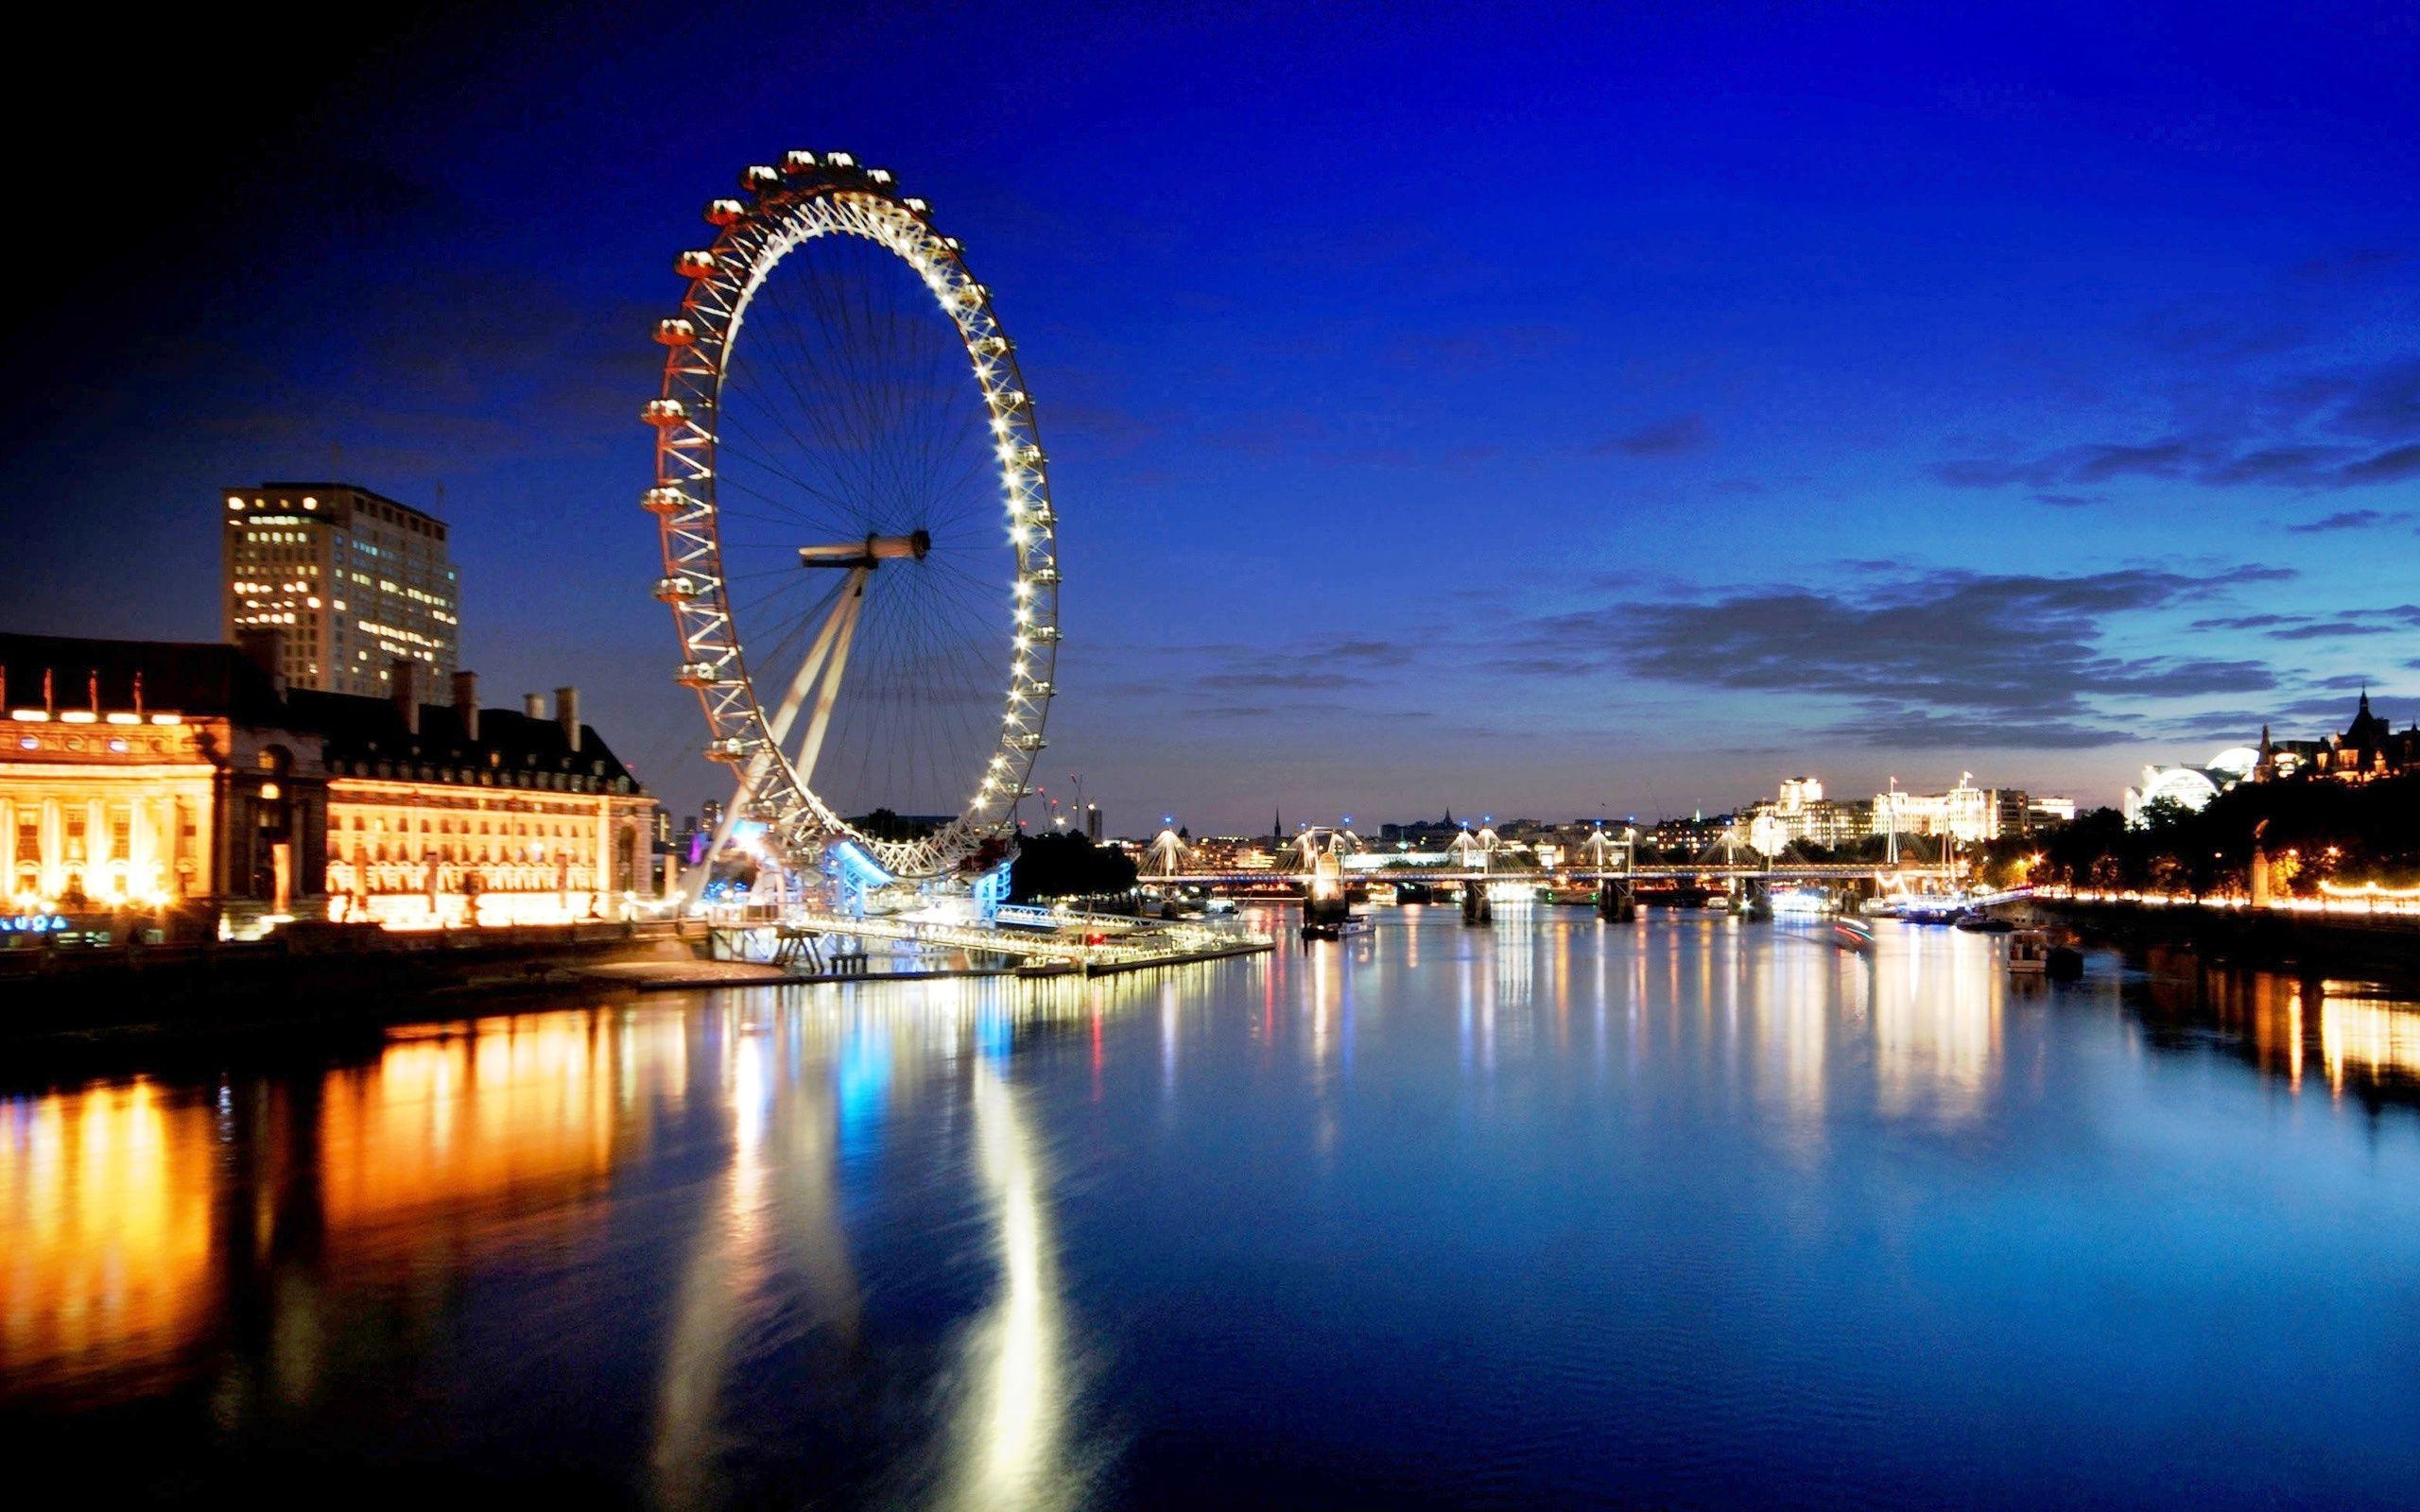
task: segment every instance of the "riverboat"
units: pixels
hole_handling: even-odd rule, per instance
[[[1300,926],[1300,936],[1306,940],[1318,939],[1334,940],[1359,936],[1371,932],[1373,925],[1367,916],[1348,915],[1308,921]]]
[[[2039,930],[2028,929],[2015,931],[2010,935],[2005,957],[2008,971],[2014,975],[2048,975],[2052,948],[2048,933]]]

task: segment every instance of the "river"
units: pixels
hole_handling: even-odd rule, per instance
[[[1990,938],[1887,923],[1865,959],[1802,927],[1655,914],[1634,925],[1540,907],[1471,930],[1451,908],[1401,908],[1368,937],[1127,979],[872,983],[621,998],[395,1030],[369,1048],[229,1052],[229,1063],[0,1091],[0,1428],[20,1464],[71,1466],[79,1501],[398,1501],[516,1494],[601,1505],[1024,1508],[1236,1506],[2377,1506],[2420,1503],[2420,1005],[2342,983],[2199,970],[2189,957],[2097,957],[2080,985],[2011,981]]]

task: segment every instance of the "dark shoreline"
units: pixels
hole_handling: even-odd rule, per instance
[[[2420,988],[2420,921],[2396,918],[2372,921],[2340,916],[2314,916],[2036,898],[2022,906],[2040,921],[2071,929],[2090,942],[2137,950],[2148,947],[2187,948],[2211,964],[2372,979],[2398,988]]]

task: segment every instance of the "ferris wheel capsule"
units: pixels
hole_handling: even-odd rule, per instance
[[[741,187],[752,193],[761,194],[780,187],[782,180],[782,173],[772,165],[759,165],[749,166],[743,171],[739,180]]]
[[[744,203],[735,198],[719,198],[709,201],[703,212],[703,217],[708,223],[717,227],[726,227],[736,223],[746,217],[748,212]]]
[[[688,418],[688,410],[681,401],[670,399],[658,399],[649,402],[643,407],[642,416],[645,422],[663,429],[685,423]]]
[[[712,276],[717,269],[716,254],[710,249],[695,249],[680,252],[675,261],[675,269],[681,276],[692,280],[700,280]]]
[[[656,325],[654,338],[659,344],[668,347],[685,347],[694,344],[697,333],[695,323],[684,318],[673,317],[660,319]]]
[[[816,153],[804,150],[791,150],[785,153],[782,165],[786,173],[793,177],[805,175],[816,170],[820,165]]]
[[[643,507],[651,513],[666,516],[679,512],[690,503],[679,488],[660,486],[646,490],[642,497]]]

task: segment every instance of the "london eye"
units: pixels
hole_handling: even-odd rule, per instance
[[[798,871],[846,841],[898,879],[942,877],[1011,833],[1043,739],[1059,637],[1057,529],[1029,396],[987,288],[969,273],[959,241],[935,230],[928,205],[846,153],[796,152],[741,174],[742,195],[706,205],[714,241],[675,260],[688,292],[654,335],[666,351],[661,393],[643,411],[657,434],[655,477],[644,504],[660,521],[664,572],[654,593],[671,608],[682,649],[677,679],[697,693],[707,725],[706,755],[734,768],[736,797],[726,824],[755,823],[769,857]]]

